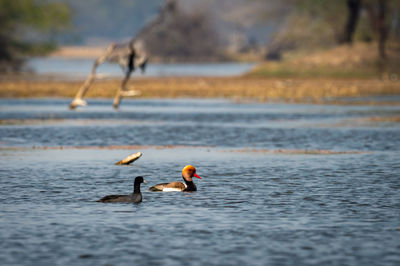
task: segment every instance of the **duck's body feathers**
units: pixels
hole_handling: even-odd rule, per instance
[[[157,184],[149,188],[149,191],[163,191],[163,189],[170,183],[159,183],[161,184]]]
[[[184,191],[187,187],[184,183],[180,182],[172,182],[170,183],[163,183],[155,185],[149,188],[150,191]]]
[[[101,202],[108,203],[117,202],[124,203],[124,202],[128,203],[132,202],[133,203],[138,203],[142,201],[142,196],[140,192],[139,194],[123,195],[109,195],[104,197],[97,201],[97,202]]]

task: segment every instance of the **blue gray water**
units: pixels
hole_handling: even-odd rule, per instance
[[[68,101],[59,99],[15,100],[1,99],[0,104],[0,233],[0,265],[386,265],[400,265],[400,124],[386,120],[379,121],[370,117],[391,117],[400,115],[400,106],[341,106],[266,104],[240,104],[222,100],[125,100],[118,111],[113,110],[109,100],[89,100],[89,106],[73,111],[67,109]],[[196,180],[198,191],[194,193],[152,193],[145,190],[152,184],[180,179],[180,171],[185,164],[194,164],[203,180]],[[105,195],[132,192],[133,177],[142,174],[149,183],[142,186],[144,201],[140,204],[103,204],[94,201]],[[139,150],[144,155],[131,166],[116,166],[115,162]]]
[[[228,76],[239,75],[248,72],[254,65],[254,63],[222,62],[224,63],[217,62],[215,63],[152,63],[147,66],[145,76],[157,77],[174,76]],[[93,59],[69,59],[53,57],[46,57],[42,58],[34,58],[28,61],[28,67],[40,75],[54,75],[59,78],[76,79],[81,79],[86,78],[89,74],[94,61]],[[99,74],[99,77],[122,77],[123,73],[118,65],[112,64],[106,62],[98,67],[97,73]],[[137,77],[141,77],[142,75],[139,70],[132,74]]]

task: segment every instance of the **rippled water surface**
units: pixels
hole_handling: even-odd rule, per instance
[[[0,240],[0,265],[386,265],[400,265],[400,124],[393,118],[400,115],[400,106],[337,106],[270,104],[239,104],[221,100],[125,100],[118,111],[113,110],[109,100],[92,100],[87,107],[72,111],[68,110],[68,101],[55,99],[35,100],[1,100],[0,105]],[[192,193],[162,193],[146,192],[149,185],[167,181],[180,180],[180,171],[185,164],[194,164],[203,180],[195,180],[199,191]],[[133,178],[142,174],[149,183],[142,185],[143,199],[142,204],[103,204],[94,201],[105,195],[131,193]],[[144,152],[142,157],[131,166],[118,166],[113,163],[136,151]]]

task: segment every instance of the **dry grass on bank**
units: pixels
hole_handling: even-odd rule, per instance
[[[187,77],[183,78],[142,78],[131,80],[128,85],[129,89],[136,89],[142,91],[141,98],[226,98],[241,101],[251,100],[258,101],[316,102],[321,103],[328,100],[332,102],[342,97],[353,97],[387,95],[400,95],[400,82],[396,81],[376,79],[331,79],[327,78],[313,79],[298,78],[290,79],[266,78],[231,77],[218,78],[204,77]],[[72,98],[83,83],[75,81],[68,82],[62,81],[9,81],[0,81],[0,98],[41,97],[61,97]],[[87,94],[87,98],[113,98],[120,84],[120,80],[96,81]]]
[[[321,77],[340,78],[365,78],[378,77],[384,75],[400,78],[400,44],[396,43],[388,43],[387,48],[387,56],[385,60],[380,59],[378,55],[377,43],[356,43],[351,46],[346,45],[340,46],[325,50],[309,51],[295,51],[291,53],[287,53],[281,61],[269,61],[259,65],[247,75],[254,77],[292,77],[315,78]]]
[[[281,62],[268,62],[261,64],[244,76],[238,77],[190,77],[178,78],[174,77],[164,78],[133,78],[128,85],[129,89],[136,89],[142,91],[141,98],[226,98],[241,101],[274,101],[328,103],[339,102],[342,97],[354,97],[392,95],[400,95],[400,44],[393,43],[388,45],[387,60],[383,61],[378,60],[376,44],[367,44],[359,43],[352,46],[342,46],[323,51],[307,52],[296,52],[286,55]],[[84,81],[57,81],[43,77],[7,77],[0,80],[0,98],[9,97],[13,98],[26,97],[63,97],[72,98]],[[113,98],[120,85],[121,79],[112,80],[98,80],[88,92],[87,97],[106,98]],[[59,55],[63,54],[67,56],[98,55],[105,49],[101,47],[96,48],[74,47],[65,47],[58,51]]]

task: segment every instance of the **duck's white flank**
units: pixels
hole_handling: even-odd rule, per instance
[[[181,188],[167,187],[168,188],[163,188],[163,192],[170,192],[177,191],[179,192],[183,190]],[[187,185],[186,184],[182,184],[186,187],[184,188],[187,188]]]

